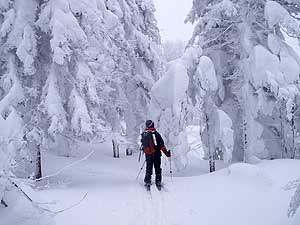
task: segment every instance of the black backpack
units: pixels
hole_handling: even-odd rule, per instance
[[[141,135],[141,141],[143,148],[144,153],[147,154],[151,154],[155,153],[155,144],[156,140],[155,131],[144,131]]]

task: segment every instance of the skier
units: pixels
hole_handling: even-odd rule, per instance
[[[142,148],[145,154],[146,162],[146,172],[144,180],[146,189],[150,190],[152,171],[153,173],[153,165],[155,169],[155,183],[158,189],[160,190],[162,186],[161,181],[162,181],[161,158],[161,150],[168,158],[172,156],[171,155],[170,151],[165,148],[164,142],[161,136],[156,130],[154,127],[154,122],[151,120],[147,120],[145,124],[146,128],[144,132],[142,133],[141,138]]]

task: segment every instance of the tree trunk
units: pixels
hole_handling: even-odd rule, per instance
[[[293,105],[292,110],[291,114],[292,113],[291,125],[292,131],[292,154],[291,158],[294,159],[296,155],[295,139],[296,132],[295,121],[295,105]]]
[[[126,154],[127,156],[131,156],[133,153],[132,149],[129,147],[127,147],[126,150]]]
[[[243,124],[243,129],[244,145],[244,162],[247,162],[248,158],[248,143],[247,128],[247,124],[246,119],[244,119]]]
[[[113,157],[115,158],[119,158],[120,157],[119,152],[119,146],[116,140],[114,139],[112,140],[113,150]]]
[[[39,145],[41,144],[37,145],[37,153],[36,166],[36,170],[35,179],[40,179],[42,176],[42,164],[41,160],[42,162],[41,153],[41,145]]]
[[[209,128],[210,130],[209,123],[209,119],[207,115],[207,114],[205,115],[206,119],[207,133],[207,137],[209,152],[209,166],[210,172],[214,172],[215,170],[215,166],[214,153],[213,155],[211,144],[209,130],[210,132]]]
[[[280,130],[281,142],[282,154],[282,158],[286,158],[287,156],[287,150],[286,145],[285,132],[284,125],[283,114],[283,110],[281,105],[280,110]]]

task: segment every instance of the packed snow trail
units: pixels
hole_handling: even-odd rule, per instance
[[[293,219],[287,219],[287,211],[293,190],[284,190],[284,186],[290,181],[299,177],[300,162],[295,160],[282,160],[264,161],[257,165],[243,164],[239,163],[211,174],[204,174],[203,167],[207,170],[207,162],[197,161],[198,165],[191,165],[185,172],[174,174],[173,183],[168,176],[168,168],[164,169],[163,181],[167,190],[158,191],[154,185],[151,186],[151,197],[142,185],[144,170],[139,179],[138,183],[135,179],[140,167],[136,156],[128,157],[123,156],[119,159],[112,158],[109,145],[89,147],[85,152],[82,148],[80,157],[84,156],[83,152],[87,153],[94,148],[96,152],[88,160],[76,165],[57,176],[41,183],[41,194],[46,197],[46,202],[58,201],[56,205],[50,205],[51,209],[55,211],[65,208],[77,201],[88,191],[88,196],[81,204],[56,216],[57,225],[194,225],[200,224],[219,225],[300,225],[300,215],[299,211]],[[45,154],[44,175],[52,174],[61,168],[77,160],[76,158],[68,158]],[[168,166],[163,161],[162,166]]]

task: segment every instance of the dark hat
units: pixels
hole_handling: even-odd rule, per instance
[[[145,124],[146,127],[149,128],[154,128],[154,122],[151,120],[147,120]]]

